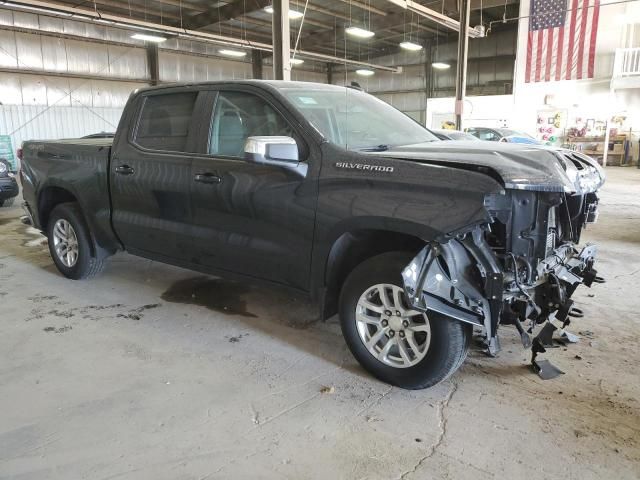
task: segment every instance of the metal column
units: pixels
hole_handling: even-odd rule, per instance
[[[259,50],[252,50],[252,75],[254,79],[263,79],[262,64],[263,56],[263,52]]]
[[[425,85],[425,112],[424,125],[430,128],[430,125],[427,125],[428,111],[428,101],[432,96],[433,67],[432,66],[432,46],[431,42],[427,42],[424,49],[424,63]]]
[[[153,86],[158,85],[159,81],[159,65],[158,44],[149,42],[146,47],[147,59],[147,65],[149,77],[149,83]]]
[[[274,79],[279,80],[290,80],[291,67],[290,66],[290,45],[289,22],[289,0],[273,0],[273,19],[272,26]]]
[[[462,118],[466,87],[468,47],[469,18],[470,14],[470,0],[458,0],[460,15],[460,27],[458,41],[458,53],[456,79],[456,100],[455,104],[456,126],[456,130],[462,130]]]
[[[327,63],[327,82],[328,84],[332,84],[333,82],[333,74],[334,64],[330,63]]]

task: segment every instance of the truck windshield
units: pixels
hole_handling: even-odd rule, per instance
[[[351,150],[366,150],[381,151],[396,146],[434,141],[439,140],[433,134],[406,115],[386,103],[367,93],[352,88],[338,89],[299,89],[282,89],[282,93],[294,104],[305,117],[328,141]]]

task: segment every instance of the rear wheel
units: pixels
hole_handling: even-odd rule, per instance
[[[101,272],[104,266],[104,261],[95,255],[96,250],[87,225],[80,209],[76,203],[67,203],[58,205],[54,208],[49,218],[47,232],[50,253],[58,270],[66,277],[72,279],[81,279],[93,276]]]
[[[380,380],[406,389],[418,389],[430,387],[445,379],[458,369],[466,357],[469,347],[472,330],[470,326],[437,314],[425,314],[410,307],[405,296],[401,274],[402,269],[410,262],[412,255],[404,252],[389,252],[365,261],[353,270],[344,283],[340,299],[340,318],[343,334],[352,353],[365,369]]]

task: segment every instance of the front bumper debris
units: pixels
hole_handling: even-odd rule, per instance
[[[571,246],[565,248],[564,255],[560,255],[557,251],[540,264],[539,271],[546,275],[551,286],[547,295],[555,308],[542,323],[540,331],[533,339],[531,347],[532,354],[531,363],[533,370],[543,379],[550,379],[564,373],[547,361],[541,361],[537,359],[538,355],[553,347],[553,336],[557,332],[571,343],[575,343],[578,337],[565,330],[571,323],[570,317],[579,318],[583,316],[583,312],[574,306],[574,301],[571,297],[579,285],[583,284],[589,288],[595,283],[603,283],[604,279],[597,275],[597,271],[593,267],[597,253],[597,247],[593,245],[587,245],[579,252]]]
[[[494,357],[499,351],[497,331],[499,323],[517,326],[524,348],[531,348],[533,369],[544,378],[551,378],[563,373],[547,361],[543,362],[537,360],[537,356],[553,345],[552,337],[557,330],[569,344],[577,341],[576,336],[565,330],[570,323],[570,317],[582,317],[583,311],[575,307],[571,297],[579,285],[583,284],[587,286],[604,281],[593,267],[597,253],[596,245],[588,245],[579,251],[571,244],[565,244],[555,250],[538,265],[535,284],[529,285],[518,285],[519,291],[508,290],[504,272],[488,246],[483,240],[480,228],[464,237],[453,239],[444,244],[432,243],[423,248],[401,273],[408,301],[413,308],[426,313],[436,312],[452,319],[482,327],[486,336],[487,353]],[[539,332],[532,339],[531,334],[539,328]],[[529,323],[525,332],[525,322]]]

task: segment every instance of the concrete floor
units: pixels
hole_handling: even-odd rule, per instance
[[[233,284],[123,254],[114,257],[101,277],[85,282],[67,281],[55,271],[41,235],[18,222],[19,208],[0,209],[0,479],[248,479],[277,478],[306,479],[407,479],[443,478],[480,480],[493,478],[640,479],[640,354],[638,343],[640,328],[640,170],[612,168],[602,198],[600,221],[585,236],[601,246],[599,269],[609,283],[579,290],[577,297],[587,316],[575,322],[574,332],[581,332],[582,342],[567,349],[558,348],[546,356],[568,374],[546,383],[527,370],[528,357],[509,328],[502,329],[503,352],[498,359],[488,359],[475,350],[455,377],[429,390],[412,392],[390,387],[369,377],[357,364],[344,346],[336,319],[320,324],[303,300],[269,288]]]

